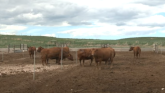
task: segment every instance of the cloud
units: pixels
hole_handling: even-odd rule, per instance
[[[99,26],[97,26],[89,28],[81,28],[69,30],[64,31],[60,32],[57,33],[70,34],[74,37],[79,37],[79,36],[83,37],[82,36],[86,37],[89,36],[87,37],[93,36],[91,37],[99,36],[103,36],[101,37],[108,36],[126,36],[130,35],[128,36],[144,35],[152,34],[156,32],[156,31],[162,29],[159,27],[155,27],[139,26],[120,26],[112,25],[102,24],[98,23]]]
[[[165,16],[159,15],[152,15],[154,16],[150,16],[142,18],[135,19],[127,23],[127,25],[132,25],[130,26],[134,25],[143,26],[158,27],[165,27]]]
[[[0,25],[0,31],[13,30],[22,30],[26,29],[26,26],[22,26],[10,25]]]
[[[2,5],[1,7],[0,14],[1,12],[0,19],[1,17],[0,22],[1,24],[10,25],[14,24],[17,25],[31,25],[52,26],[66,26],[62,24],[65,22],[68,25],[76,26],[79,25],[91,25],[94,21],[98,21],[102,23],[110,23],[114,24],[123,23],[130,21],[137,18],[146,17],[152,14],[156,13],[156,11],[163,11],[158,7],[154,7],[146,5],[146,3],[150,1],[146,0],[137,0],[131,1],[133,0],[127,0],[123,1],[119,0],[114,1],[110,0],[102,0],[104,1],[96,0],[85,0],[81,1],[73,0],[49,0],[49,3],[45,0],[34,0],[36,1],[31,0],[25,1],[27,0],[13,0],[9,4],[9,1],[0,0]],[[153,6],[153,4],[157,5],[161,5],[165,4],[165,3],[160,0],[152,2],[151,2]]]
[[[45,35],[41,35],[44,36],[51,37],[55,37],[57,35],[53,34],[43,34]]]
[[[139,3],[146,5],[153,6],[163,5],[165,2],[164,0],[151,0],[153,1],[149,0],[140,0],[136,2]]]
[[[0,0],[2,3],[3,7],[1,6],[2,9],[0,11],[1,15],[0,16],[1,19],[0,20],[1,24],[12,25],[10,24],[20,25],[18,24],[31,25],[38,25],[51,26],[62,25],[64,21],[72,25],[72,22],[73,24],[73,25],[78,21],[74,21],[80,18],[78,18],[78,16],[83,15],[86,10],[86,8],[84,7],[78,6],[75,4],[69,2],[65,2],[56,0],[50,0],[50,2],[48,2],[44,0],[34,0],[36,1],[30,0],[26,1],[24,0],[20,1],[14,0],[10,3],[6,1],[2,0]],[[82,21],[78,24],[87,24]],[[18,3],[14,3],[14,1],[16,2]],[[72,21],[73,19],[73,22]]]
[[[14,31],[10,32],[0,32],[1,35],[16,35],[16,32]]]
[[[164,33],[165,33],[165,30],[159,32]]]
[[[77,0],[49,0],[49,3],[45,0],[0,0],[1,4],[0,9],[0,31],[15,31],[13,30],[20,31],[25,29],[29,26],[36,26],[59,27],[61,26],[66,27],[72,27],[68,30],[64,30],[58,33],[66,34],[70,34],[73,36],[93,36],[98,37],[103,36],[132,35],[139,35],[152,34],[156,32],[157,30],[164,29],[165,23],[165,17],[162,15],[157,15],[165,11],[165,2],[162,0],[149,1],[149,0],[112,0],[81,0],[83,1]],[[35,30],[39,28],[35,28],[28,32],[31,33],[37,33],[45,30]],[[51,34],[47,34],[43,33],[46,35],[51,36]]]

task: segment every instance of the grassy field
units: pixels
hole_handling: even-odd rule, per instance
[[[91,39],[82,39],[66,38],[57,38],[53,37],[37,36],[28,36],[12,35],[0,35],[0,48],[6,48],[10,43],[11,47],[12,45],[27,44],[29,46],[36,46],[36,47],[40,46],[47,47],[60,46],[62,44],[67,44],[71,47],[92,47],[96,46],[100,47],[102,45],[100,44],[105,44],[123,46],[132,46],[139,45],[144,47],[151,46],[152,46],[153,43],[157,43],[159,45],[165,46],[165,38],[163,37],[146,37],[132,38],[128,38],[116,40],[107,40]]]

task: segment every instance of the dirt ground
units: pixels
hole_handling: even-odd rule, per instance
[[[95,62],[92,63],[92,66],[89,66],[90,62],[89,60],[86,60],[84,67],[80,66],[79,62],[76,63],[76,60],[72,61],[66,60],[63,61],[63,66],[55,64],[55,60],[50,60],[50,65],[43,67],[41,64],[40,54],[36,54],[35,79],[33,76],[34,67],[33,65],[34,59],[30,59],[27,52],[23,53],[17,53],[5,54],[2,62],[0,62],[0,93],[165,93],[165,61],[164,63],[165,56],[160,54],[156,54],[152,52],[146,51],[141,53],[141,58],[137,59],[133,59],[133,53],[128,51],[129,52],[123,52],[125,51],[119,52],[117,50],[114,62],[113,69],[110,69],[108,65],[105,65],[103,61],[101,65],[101,70],[96,69]],[[75,52],[72,52],[75,59]],[[0,59],[1,61],[1,56]]]

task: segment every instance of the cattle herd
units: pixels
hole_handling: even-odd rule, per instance
[[[101,62],[104,61],[106,65],[107,64],[110,64],[110,68],[114,67],[113,66],[113,59],[114,59],[116,54],[115,49],[114,49],[110,47],[104,47],[100,48],[96,48],[84,49],[79,49],[77,52],[77,56],[80,63],[80,66],[82,66],[81,63],[82,60],[83,62],[83,67],[84,65],[85,60],[91,60],[90,66],[92,63],[94,59],[95,61],[96,65],[98,69],[101,69]],[[34,47],[28,47],[28,51],[31,59],[32,58],[34,57],[34,52],[36,51],[40,53],[41,55],[42,64],[43,66],[48,64],[49,59],[56,59],[56,63],[59,64],[60,64],[60,60],[62,60],[66,58],[73,61],[73,57],[70,52],[69,47],[65,46],[67,47],[58,47],[48,48],[38,47],[37,51],[36,48],[37,47],[32,46]],[[133,49],[134,59],[136,56],[136,58],[140,57],[141,50],[139,46],[135,46],[137,47],[130,47],[129,51],[132,51]]]

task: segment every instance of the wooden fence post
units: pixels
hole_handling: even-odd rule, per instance
[[[20,45],[20,51],[21,49],[21,43]]]
[[[24,49],[24,43],[23,45],[23,51]]]
[[[10,43],[8,46],[8,54],[10,51]]]

